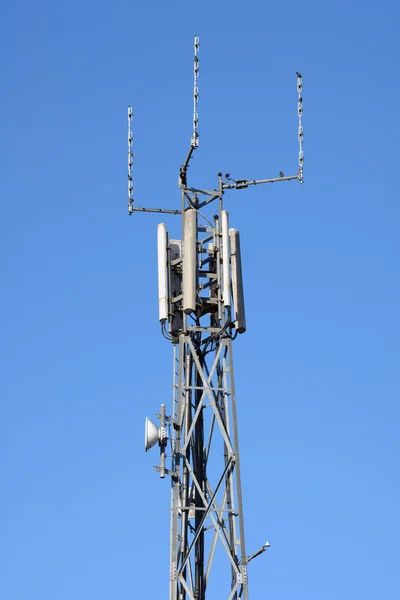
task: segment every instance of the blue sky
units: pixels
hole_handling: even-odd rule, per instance
[[[239,178],[267,177],[297,171],[296,69],[304,79],[305,184],[282,184],[226,194],[231,226],[241,229],[248,329],[234,344],[242,462],[247,548],[251,553],[268,538],[272,549],[250,565],[250,599],[303,600],[398,599],[400,595],[399,372],[399,207],[398,198],[399,8],[395,2],[209,2],[42,2],[3,3],[1,25],[2,84],[1,105],[2,290],[0,300],[2,318],[0,435],[1,597],[7,600],[168,598],[169,486],[152,471],[157,455],[143,452],[144,416],[153,417],[162,402],[170,403],[172,347],[159,334],[156,279],[156,216],[126,216],[126,105],[132,104],[134,113],[136,205],[175,207],[180,202],[176,179],[191,137],[192,36],[200,35],[200,146],[189,174],[194,185],[214,187],[218,170]],[[179,220],[165,219],[172,234],[179,236]]]

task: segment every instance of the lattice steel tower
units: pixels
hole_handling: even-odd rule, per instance
[[[269,547],[268,542],[250,556],[246,553],[242,498],[232,343],[236,336],[246,331],[246,326],[239,231],[230,227],[228,212],[222,207],[226,190],[244,189],[252,185],[292,180],[303,181],[302,77],[297,72],[298,109],[299,169],[296,175],[259,180],[235,180],[219,172],[217,188],[212,190],[191,187],[188,183],[188,167],[193,154],[199,145],[198,114],[199,37],[194,37],[194,55],[193,131],[188,155],[178,174],[181,197],[181,209],[141,208],[134,206],[133,194],[132,109],[128,107],[128,214],[136,211],[179,214],[182,220],[182,239],[170,239],[165,224],[158,225],[158,259],[159,317],[163,335],[173,343],[173,396],[170,416],[162,403],[159,415],[160,427],[147,418],[145,429],[145,451],[158,443],[160,450],[160,465],[156,467],[161,477],[169,476],[171,483],[170,581],[170,600],[204,600],[208,597],[231,600],[248,599],[247,564]],[[210,204],[214,208],[211,218],[206,213]]]

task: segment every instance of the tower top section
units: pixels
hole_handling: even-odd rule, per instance
[[[297,180],[302,184],[303,180],[304,153],[303,146],[304,135],[303,122],[303,98],[302,94],[303,86],[302,75],[297,71],[297,90],[298,140],[299,144],[297,173],[292,175],[286,175],[281,170],[278,176],[260,179],[233,179],[228,172],[223,178],[222,172],[218,174],[219,189],[209,190],[209,197],[213,200],[226,190],[233,189],[245,189],[252,185],[284,181]],[[193,126],[189,150],[185,160],[179,170],[178,184],[180,189],[192,193],[197,191],[201,193],[206,192],[188,185],[188,169],[194,152],[199,146],[199,116],[198,112],[199,90],[198,80],[200,71],[199,60],[200,40],[199,36],[195,34],[193,45],[194,52],[193,71]],[[140,207],[135,205],[133,197],[134,184],[133,175],[134,158],[133,149],[132,120],[133,115],[131,105],[128,109],[128,210],[129,216],[135,212],[178,214],[182,214],[182,210],[161,207],[153,208],[144,206]]]

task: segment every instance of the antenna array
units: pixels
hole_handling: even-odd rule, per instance
[[[133,163],[132,140],[133,142],[131,126],[132,116],[132,110],[131,106],[128,106],[128,212],[130,215],[133,211],[133,180],[132,173],[133,167]]]
[[[302,185],[303,181],[303,165],[304,161],[303,144],[303,138],[304,136],[302,120],[303,112],[302,84],[302,78],[301,74],[297,72],[297,80],[298,102],[298,130],[299,152],[299,180]]]
[[[193,101],[193,133],[191,141],[191,146],[196,149],[199,145],[198,122],[198,117],[197,106],[199,95],[198,85],[199,65],[198,53],[200,45],[199,37],[195,35],[194,40],[194,78]]]
[[[303,122],[302,76],[297,72],[299,169],[296,175],[259,179],[232,179],[229,174],[218,173],[218,186],[211,190],[188,186],[187,173],[193,151],[199,146],[198,115],[199,36],[194,37],[193,129],[189,151],[179,171],[181,209],[141,208],[133,206],[131,108],[128,108],[128,197],[129,215],[135,211],[180,214],[182,222],[182,239],[171,239],[164,223],[158,225],[158,261],[159,317],[162,334],[173,343],[173,392],[170,416],[162,403],[158,416],[160,427],[147,418],[145,428],[145,450],[159,444],[160,464],[155,467],[161,478],[171,477],[170,574],[170,600],[205,600],[207,591],[215,590],[215,597],[231,600],[248,599],[248,564],[270,547],[268,542],[250,555],[246,554],[232,344],[238,335],[246,332],[246,323],[239,230],[229,227],[229,214],[223,207],[224,194],[231,189],[245,189],[252,185],[297,179],[303,184]],[[221,562],[215,560],[219,547],[226,560],[224,572]],[[219,208],[207,217],[206,212],[215,200]]]

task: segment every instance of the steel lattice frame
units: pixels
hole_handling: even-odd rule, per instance
[[[184,315],[179,340],[174,346],[173,411],[169,420],[171,427],[170,442],[172,454],[171,470],[167,470],[171,477],[170,600],[204,600],[206,588],[210,585],[210,578],[216,550],[219,545],[224,549],[230,574],[224,584],[220,577],[218,584],[218,597],[233,600],[242,596],[247,600],[248,594],[239,452],[232,352],[232,324],[224,307],[221,291],[222,275],[220,217],[215,217],[215,227],[197,225],[198,253],[198,274],[208,279],[208,283],[201,285],[198,276],[197,293],[200,304],[214,302],[212,310],[190,322],[188,316]],[[210,201],[218,199],[220,216],[222,209],[223,190],[220,178],[220,189],[211,191],[182,189],[182,234],[184,230],[185,211],[190,208],[206,206]],[[203,258],[206,245],[210,241],[215,249],[212,260]],[[201,298],[201,292],[210,287],[209,297]],[[200,203],[199,196],[205,199]]]
[[[181,334],[174,358],[175,372],[173,409],[172,460],[171,546],[170,600],[180,600],[186,596],[189,600],[199,600],[204,598],[217,545],[222,544],[230,565],[231,579],[224,583],[221,577],[218,584],[219,597],[231,600],[241,596],[248,599],[245,544],[240,475],[240,468],[231,338],[221,336],[216,339],[215,348],[205,358],[196,337],[205,332]],[[210,450],[217,436],[224,451],[218,456],[220,464],[218,470],[215,463],[216,455],[212,454],[214,463],[209,470]],[[207,474],[212,468],[213,476]]]

